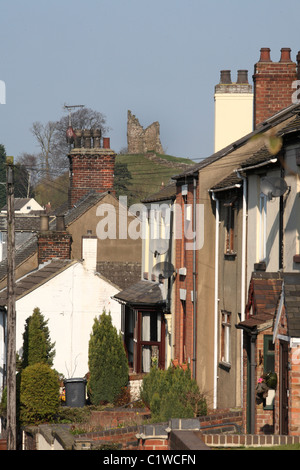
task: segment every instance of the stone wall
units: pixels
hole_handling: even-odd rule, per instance
[[[128,109],[127,132],[127,138],[128,154],[142,154],[146,153],[150,151],[156,152],[160,154],[164,154],[160,139],[160,126],[158,122],[154,122],[149,126],[145,129],[141,126],[137,118]]]

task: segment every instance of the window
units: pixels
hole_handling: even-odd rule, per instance
[[[264,338],[264,373],[273,372],[274,372],[275,366],[275,345],[273,342],[273,336],[271,335],[265,335]]]
[[[161,314],[158,312],[143,312],[142,315],[141,330],[142,368],[142,372],[150,372],[151,365],[154,361],[158,364],[160,359],[159,354],[159,348],[161,341]]]
[[[263,348],[263,362],[264,374],[275,371],[275,345],[273,342],[273,335],[264,335]],[[268,395],[264,404],[264,409],[273,409],[274,405],[275,390],[268,390]]]
[[[262,193],[260,194],[259,209],[259,261],[264,261],[266,258],[266,228],[267,206],[267,196]]]
[[[235,208],[236,210],[235,204],[236,198],[235,198],[225,203],[224,202],[225,212],[225,219],[224,223],[225,227],[225,254],[235,254],[234,245],[234,239],[235,217]]]
[[[223,311],[221,313],[221,362],[228,364],[230,364],[230,344],[231,322],[231,312]]]

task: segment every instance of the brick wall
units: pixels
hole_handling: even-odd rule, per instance
[[[259,62],[255,64],[253,79],[254,83],[254,125],[255,127],[282,109],[292,104],[292,95],[294,91],[292,84],[297,78],[296,63],[291,61],[290,54],[290,49],[286,48],[281,48],[281,56],[279,62],[272,62],[269,48],[262,48]]]
[[[75,130],[76,136],[75,145],[68,155],[70,167],[69,205],[71,208],[80,199],[85,195],[92,190],[101,193],[107,191],[113,191],[114,179],[115,153],[110,148],[110,138],[103,138],[103,147],[100,147],[100,130]]]
[[[181,187],[179,184],[176,199],[176,203],[180,206],[182,215],[181,226],[181,232],[182,236],[176,240],[176,256],[175,265],[177,273],[179,268],[186,268],[186,275],[178,273],[177,278],[175,296],[175,333],[174,358],[178,359],[181,364],[189,361],[192,365],[193,355],[193,334],[194,330],[193,323],[193,303],[192,299],[193,283],[193,250],[186,250],[185,245],[186,241],[192,242],[184,239],[184,206],[189,205],[193,206],[193,184],[188,184],[188,192],[186,196],[182,196]],[[180,295],[181,289],[186,292],[186,301],[181,300]]]
[[[54,258],[65,259],[70,259],[71,255],[71,243],[72,239],[71,235],[66,232],[50,231],[40,232],[38,235],[38,260],[39,264],[43,263],[50,260]]]

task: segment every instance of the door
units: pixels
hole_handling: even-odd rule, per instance
[[[155,310],[149,310],[145,311],[139,311],[135,329],[136,336],[135,365],[135,371],[147,373],[150,372],[151,366],[155,364],[160,368],[164,369],[165,365],[165,322],[163,313]]]
[[[280,397],[279,395],[280,407],[280,434],[284,435],[288,435],[288,417],[289,405],[288,401],[289,395],[288,372],[288,343],[281,341],[280,344],[280,370],[279,389]]]

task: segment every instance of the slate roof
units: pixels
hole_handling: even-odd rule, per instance
[[[36,252],[37,252],[37,238],[35,234],[31,237],[23,244],[17,249],[16,248],[15,257],[15,266],[17,267]],[[0,279],[3,279],[7,274],[7,259],[4,259],[4,260],[0,262]]]
[[[118,262],[102,261],[97,261],[97,272],[103,275],[108,280],[115,285],[120,289],[124,290],[129,286],[139,281],[141,277],[141,263],[137,262],[124,262],[116,261]]]
[[[40,216],[32,215],[15,215],[15,231],[36,232],[40,229]],[[0,218],[0,231],[6,231],[7,229],[7,219],[6,215],[1,215]]]
[[[239,170],[245,170],[249,167],[263,163],[265,163],[269,160],[277,157],[270,153],[265,145],[256,152],[251,156],[243,161],[239,166]],[[290,134],[294,132],[300,132],[300,115],[293,116],[293,112],[288,120],[288,124],[278,131],[277,134],[278,136],[282,136]],[[242,181],[238,176],[236,171],[233,171],[230,175],[219,182],[211,188],[212,191],[216,190],[215,191],[226,188],[232,185],[238,184]]]
[[[163,187],[157,192],[153,194],[142,200],[143,203],[152,202],[162,201],[164,200],[175,199],[176,197],[176,185],[174,181],[169,184]]]
[[[157,306],[162,305],[166,302],[163,298],[162,291],[159,283],[145,280],[141,280],[115,295],[113,298],[121,302],[134,306],[140,305],[141,306]]]
[[[93,192],[95,191],[91,191],[81,198],[73,207],[69,209],[67,203],[63,205],[55,211],[55,216],[64,215],[66,227],[72,223],[88,210],[103,199],[106,195],[110,194],[107,192],[99,193]],[[53,223],[54,225],[54,220]],[[51,228],[51,223],[50,226]]]
[[[33,198],[14,198],[14,208],[16,211],[21,209]],[[1,208],[1,211],[6,211],[7,209],[7,204]]]
[[[75,261],[55,259],[52,261],[40,266],[37,270],[33,271],[26,275],[16,282],[15,290],[15,294],[16,300],[20,299],[25,295],[34,290],[58,274],[72,264]],[[7,306],[7,288],[4,288],[0,293],[0,306]]]

